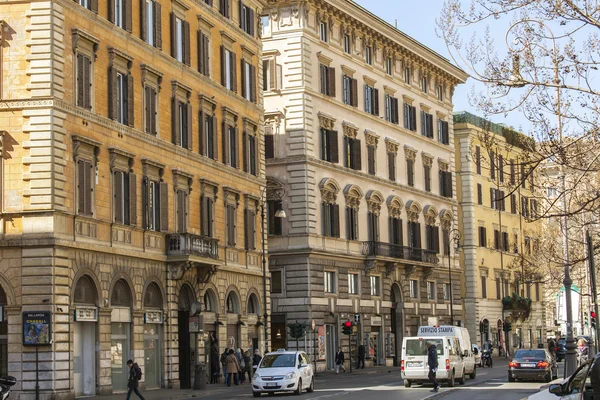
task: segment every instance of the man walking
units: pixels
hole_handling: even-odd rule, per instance
[[[339,373],[340,368],[342,368],[344,373],[345,372],[346,372],[344,364],[345,360],[345,357],[341,347],[338,347],[338,350],[336,354],[335,360],[336,370],[336,374],[340,374]]]
[[[428,379],[433,383],[434,387],[433,392],[438,392],[440,387],[438,382],[436,378],[436,374],[438,366],[438,361],[436,344],[430,343],[428,345],[428,362],[429,370]]]
[[[129,368],[128,382],[127,387],[128,385],[128,390],[126,399],[129,400],[131,395],[132,391],[142,400],[145,400],[143,396],[140,393],[138,389],[139,385],[139,380],[141,379],[142,373],[137,363],[134,363],[131,359],[126,362]]]
[[[358,347],[358,364],[357,369],[364,369],[365,351],[365,346],[362,344],[361,343]]]

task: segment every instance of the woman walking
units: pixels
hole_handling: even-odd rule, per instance
[[[252,359],[249,351],[245,351],[243,357],[244,365],[242,375],[242,381],[244,384],[245,380],[245,376],[247,373],[248,377],[248,381],[250,385],[252,382],[253,364]]]
[[[230,349],[228,355],[226,359],[226,369],[228,377],[227,378],[227,386],[231,386],[231,380],[233,379],[235,385],[238,385],[238,376],[240,369],[240,367],[234,351],[233,349]]]

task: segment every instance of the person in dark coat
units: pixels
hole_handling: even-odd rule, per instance
[[[214,332],[211,332],[211,343],[212,341],[210,352],[211,377],[211,383],[218,383],[221,374],[221,370],[219,356],[219,348],[218,339],[215,337]]]
[[[255,349],[254,354],[252,360],[253,372],[255,372],[259,365],[262,359],[262,358],[258,349]]]
[[[345,372],[346,372],[344,364],[345,360],[345,357],[341,347],[338,347],[338,350],[336,354],[335,360],[335,364],[336,374],[338,374],[341,367],[344,373]]]
[[[428,360],[429,372],[428,376],[429,380],[433,383],[434,387],[433,392],[438,392],[440,386],[436,378],[436,374],[438,366],[438,362],[437,349],[436,345],[432,343],[429,343],[428,348]]]
[[[358,364],[357,369],[364,369],[364,368],[365,362],[364,364],[365,356],[365,346],[362,344],[361,343],[358,347]]]
[[[127,360],[127,364],[129,368],[128,381],[128,390],[126,399],[129,400],[132,392],[134,392],[141,400],[145,400],[143,396],[140,393],[138,389],[139,385],[139,381],[138,377],[141,376],[141,371],[137,363],[135,363],[131,360]]]

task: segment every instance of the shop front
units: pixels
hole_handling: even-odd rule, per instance
[[[162,309],[163,301],[160,290],[157,284],[151,283],[147,288],[144,297],[144,306],[145,310],[144,317],[144,373],[146,389],[156,389],[162,387],[161,379],[162,363],[163,356],[162,333],[163,313]]]
[[[95,286],[89,277],[83,275],[75,285],[74,300],[73,347],[73,375],[75,396],[92,396],[96,394],[97,342],[96,336],[98,318],[97,297]]]
[[[124,280],[120,280],[115,283],[113,288],[111,300],[111,367],[112,387],[113,393],[124,392],[127,390],[128,375],[129,369],[127,365],[127,361],[132,358],[131,345],[131,314],[132,298],[131,293],[127,284]]]

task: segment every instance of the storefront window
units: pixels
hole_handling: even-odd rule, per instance
[[[130,323],[117,322],[119,323],[111,323],[111,355],[112,383],[113,391],[124,391],[127,389],[128,373],[128,368],[126,363],[129,358],[130,352],[129,344],[130,330]]]

